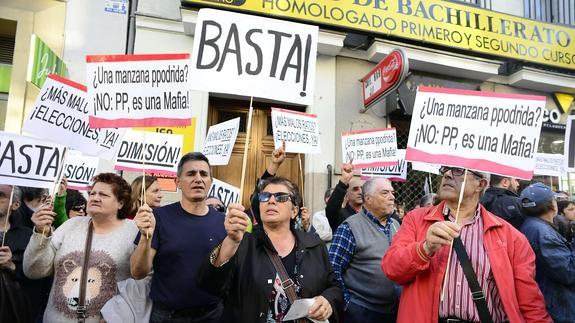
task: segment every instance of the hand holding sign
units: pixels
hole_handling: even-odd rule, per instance
[[[310,225],[311,221],[311,215],[309,209],[306,207],[301,207],[301,218],[303,227],[306,232],[310,231],[309,230]]]
[[[249,222],[249,218],[245,212],[244,213],[245,208],[240,204],[233,203],[229,205],[224,224],[226,229],[227,235],[231,240],[237,243],[241,242],[246,231],[248,227]]]
[[[51,226],[54,220],[56,213],[52,211],[52,205],[53,204],[49,203],[44,204],[38,209],[34,212],[31,218],[32,222],[34,223],[35,231],[44,235],[48,237],[51,233]]]
[[[138,228],[141,233],[142,237],[146,237],[148,240],[153,235],[155,227],[156,221],[151,208],[147,204],[143,204],[138,210],[136,215],[134,219]]]

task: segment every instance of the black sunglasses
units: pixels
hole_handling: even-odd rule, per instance
[[[452,175],[455,176],[463,176],[465,172],[465,169],[456,167],[451,167],[443,166],[439,169],[439,173],[443,176],[446,172],[451,171]],[[467,171],[480,178],[483,178],[483,175],[480,174],[471,170],[467,170]]]
[[[274,196],[276,202],[281,203],[287,202],[291,197],[290,193],[282,192],[271,193],[269,192],[262,192],[258,193],[258,198],[259,202],[267,202],[270,200],[271,196]]]
[[[71,210],[78,212],[82,211],[85,212],[85,207],[87,206],[83,205],[79,205],[77,206],[73,206],[72,205]]]

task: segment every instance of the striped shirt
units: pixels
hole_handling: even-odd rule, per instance
[[[480,208],[478,207],[472,220],[461,227],[460,233],[460,237],[470,259],[473,268],[477,276],[478,281],[484,293],[490,314],[494,323],[498,323],[508,321],[507,317],[504,311],[502,302],[492,273],[488,256],[485,250],[483,241],[484,235],[483,219],[480,215]],[[481,322],[465,276],[454,249],[452,252],[448,270],[446,273],[447,277],[444,299],[440,304],[439,314],[440,318],[455,317],[464,320],[475,322]],[[455,221],[454,215],[449,214],[449,220]],[[448,214],[449,210],[446,205],[444,210],[444,214]]]

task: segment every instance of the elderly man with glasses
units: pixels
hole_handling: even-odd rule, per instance
[[[381,259],[391,244],[393,237],[399,229],[400,223],[391,217],[395,209],[395,203],[394,190],[389,180],[384,178],[372,178],[363,183],[363,208],[356,214],[346,219],[338,228],[334,235],[329,253],[331,263],[337,278],[343,289],[345,305],[345,323],[395,322],[397,314],[398,298],[398,286],[387,278],[380,268]]]
[[[450,167],[441,167],[442,178],[439,195],[442,202],[436,206],[418,209],[407,214],[393,243],[383,258],[382,268],[386,276],[404,286],[399,307],[398,322],[428,322],[432,323],[485,322],[551,322],[541,293],[534,279],[535,269],[535,256],[526,238],[509,224],[488,211],[479,204],[479,199],[487,184],[486,176],[479,172]],[[461,189],[463,193],[462,203],[458,205]],[[465,253],[470,261],[469,267],[465,263]],[[452,242],[457,249],[450,253]],[[471,269],[465,275],[463,267]],[[460,213],[456,219],[457,209]]]

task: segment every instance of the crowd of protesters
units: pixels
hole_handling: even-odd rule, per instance
[[[408,212],[398,201],[392,182],[382,177],[360,180],[351,164],[343,164],[338,184],[324,193],[325,208],[311,215],[295,182],[275,175],[286,156],[283,146],[274,151],[247,208],[239,204],[228,204],[208,195],[213,180],[209,160],[199,152],[186,153],[178,164],[176,184],[182,196],[178,202],[161,206],[162,195],[158,180],[154,176],[137,177],[131,185],[118,174],[104,173],[95,176],[86,199],[81,192],[67,189],[65,178],[53,198],[45,189],[0,185],[0,322],[304,322],[307,318],[316,322],[496,322],[575,322],[575,203],[568,194],[554,192],[543,183],[533,183],[520,191],[518,179],[452,167],[440,167],[441,182],[437,194],[423,194],[415,209]]]

